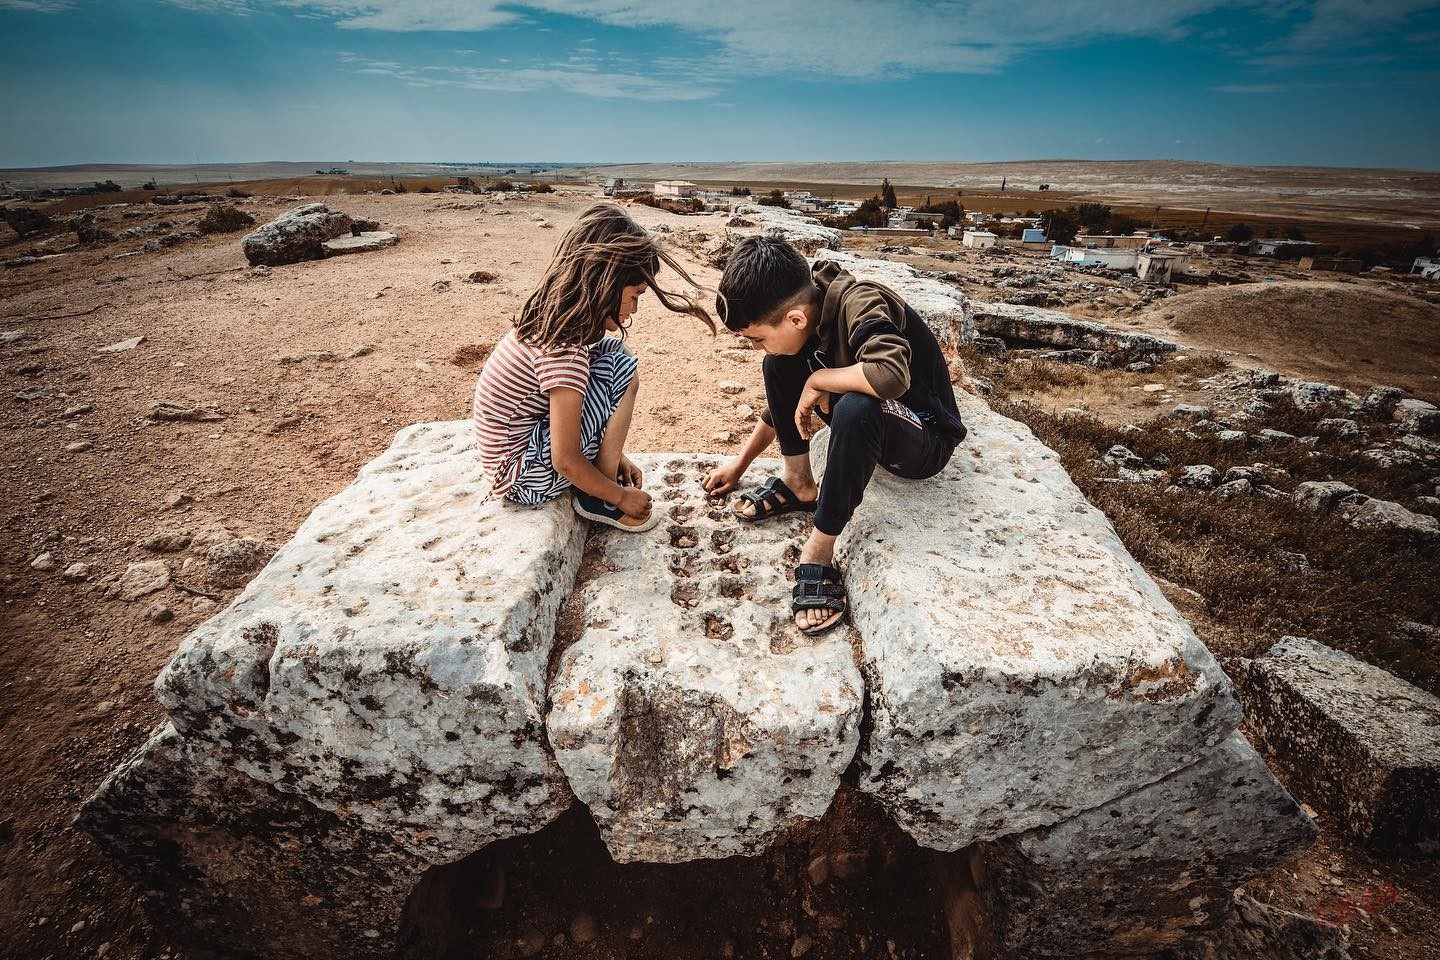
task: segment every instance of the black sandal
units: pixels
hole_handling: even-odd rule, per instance
[[[752,505],[756,513],[752,516],[735,511],[736,516],[742,521],[755,522],[790,512],[803,511],[815,511],[818,501],[801,501],[795,493],[778,477],[771,476],[755,489],[740,494],[738,499]]]
[[[797,628],[807,635],[815,635],[828,631],[841,622],[847,609],[846,594],[839,570],[832,566],[813,563],[800,563],[795,570],[796,583],[792,590],[792,616],[803,610],[818,609],[833,611],[838,614],[831,620],[813,628]]]

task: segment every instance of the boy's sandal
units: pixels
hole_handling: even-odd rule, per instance
[[[778,477],[771,476],[758,487],[740,494],[738,500],[751,504],[756,512],[752,515],[747,515],[736,510],[736,516],[743,521],[754,522],[794,511],[814,511],[817,506],[817,501],[801,501],[795,493]]]
[[[792,590],[792,616],[803,610],[816,609],[833,611],[836,615],[831,619],[811,628],[799,628],[803,634],[813,635],[825,632],[837,625],[842,619],[847,608],[846,595],[839,570],[832,566],[813,563],[800,563],[795,570],[796,583]]]

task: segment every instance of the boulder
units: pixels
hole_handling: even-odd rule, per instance
[[[1400,388],[1392,386],[1375,386],[1368,391],[1362,402],[1363,409],[1380,418],[1386,418],[1390,417],[1400,399],[1404,396],[1404,391]]]
[[[171,577],[167,564],[161,559],[130,564],[125,571],[109,589],[110,594],[120,599],[129,602],[163,589],[169,585]]]
[[[1312,844],[1318,830],[1240,733],[1233,733],[1196,762],[1148,786],[1056,824],[983,845],[987,882],[983,890],[990,925],[1009,949],[1022,956],[1152,956],[1223,920],[1234,886],[1301,853]]]
[[[563,653],[550,688],[549,742],[577,797],[588,805],[614,860],[664,862],[760,854],[779,832],[826,812],[858,744],[863,684],[851,653],[855,640],[848,627],[812,639],[795,629],[787,602],[793,554],[803,540],[807,517],[798,514],[757,526],[735,522],[730,506],[705,497],[699,483],[720,459],[696,455],[635,456],[665,522],[648,536],[603,531],[592,545],[599,574],[578,593],[579,636]],[[779,472],[780,463],[764,460],[751,467],[758,477]]]
[[[1346,520],[1353,526],[1360,529],[1378,530],[1406,534],[1427,541],[1440,538],[1440,520],[1428,515],[1414,512],[1396,502],[1370,498],[1343,504],[1341,509]]]
[[[1175,485],[1180,487],[1207,490],[1215,488],[1221,481],[1221,473],[1211,465],[1199,464],[1184,467],[1175,479]]]
[[[1355,500],[1363,500],[1365,496],[1349,485],[1339,481],[1307,481],[1297,485],[1293,492],[1292,497],[1298,506],[1316,512],[1326,512],[1343,502]]]
[[[1305,638],[1285,637],[1263,656],[1250,662],[1243,691],[1256,743],[1293,774],[1290,781],[1299,797],[1326,811],[1345,832],[1372,848],[1385,853],[1431,855],[1440,852],[1440,698],[1344,653]]]
[[[1085,500],[1057,459],[1028,429],[962,394],[960,411],[972,433],[945,470],[930,481],[904,481],[879,470],[838,546],[854,623],[864,642],[863,670],[870,704],[870,730],[861,748],[859,786],[879,799],[903,828],[923,846],[946,850],[1054,824],[1155,782],[1211,753],[1239,723],[1240,709],[1224,673],[1145,571],[1131,558],[1104,515]],[[822,439],[811,447],[821,474],[826,446]]]
[[[1405,433],[1427,435],[1440,435],[1440,408],[1425,401],[1414,399],[1403,399],[1398,401],[1393,413],[1394,418],[1399,421],[1398,428]]]
[[[1290,385],[1290,394],[1296,406],[1303,408],[1338,402],[1345,398],[1347,392],[1342,388],[1328,384],[1317,382],[1297,382]]]
[[[242,238],[242,248],[249,264],[274,266],[324,258],[324,241],[350,233],[351,219],[344,213],[330,210],[325,204],[311,203],[291,210]]]
[[[47,213],[31,208],[6,205],[0,208],[0,218],[13,229],[21,239],[34,233],[55,228],[57,224]]]
[[[427,865],[406,852],[396,837],[384,831],[371,831],[343,811],[325,812],[299,797],[253,779],[219,762],[209,751],[193,748],[168,724],[163,724],[136,753],[121,764],[82,805],[75,824],[87,833],[137,887],[143,907],[170,934],[231,957],[344,957],[359,960],[388,960],[395,952],[395,934],[406,898]]]
[[[267,543],[249,538],[240,538],[215,543],[206,551],[207,571],[207,582],[212,588],[225,589],[243,587],[253,575],[263,568],[275,552],[274,547]]]
[[[921,277],[914,269],[906,264],[868,258],[836,250],[819,250],[814,260],[838,260],[845,269],[857,278],[885,285],[906,301],[934,332],[941,345],[957,349],[969,344],[974,337],[976,330],[969,299],[958,289],[945,283]]]
[[[371,829],[390,832],[413,856],[435,864],[460,858],[494,840],[538,830],[569,806],[571,795],[541,736],[546,671],[557,610],[574,582],[585,530],[565,498],[533,511],[487,497],[469,422],[419,424],[401,431],[388,450],[361,470],[355,482],[319,506],[230,606],[190,634],[156,681],[156,693],[177,731],[191,745],[244,774]]]

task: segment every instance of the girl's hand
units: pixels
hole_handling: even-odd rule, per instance
[[[633,487],[638,489],[643,487],[643,472],[627,457],[622,454],[617,471],[616,482],[623,487]]]
[[[828,413],[829,407],[828,391],[815,387],[813,373],[803,388],[796,408],[795,422],[801,438],[808,440],[812,438],[813,430],[813,409],[818,406],[823,411]]]
[[[651,512],[652,504],[652,499],[650,495],[635,487],[622,487],[621,495],[615,505],[627,515],[641,519],[647,518]]]
[[[739,460],[732,460],[711,471],[709,475],[702,481],[702,486],[706,493],[713,496],[729,492],[736,489],[744,472],[744,467]]]

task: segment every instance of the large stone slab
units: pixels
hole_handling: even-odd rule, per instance
[[[785,208],[754,204],[740,204],[735,207],[727,233],[733,240],[757,232],[768,236],[786,240],[808,257],[822,249],[841,250],[844,235],[839,230],[823,226],[818,219]],[[748,222],[749,227],[740,225],[740,221]]]
[[[250,264],[274,266],[321,259],[326,255],[324,245],[327,240],[350,233],[352,221],[348,214],[333,210],[323,203],[311,203],[290,210],[246,235],[241,242],[243,252]]]
[[[1256,741],[1290,771],[1296,791],[1304,800],[1328,812],[1345,831],[1372,848],[1388,853],[1432,855],[1440,852],[1440,698],[1344,653],[1306,638],[1286,637],[1249,665],[1244,695]]]
[[[907,264],[856,255],[836,249],[816,251],[815,260],[836,260],[843,264],[845,270],[858,278],[883,284],[896,292],[926,321],[942,345],[957,349],[972,342],[976,333],[976,325],[969,300],[961,290],[943,282],[923,277]]]
[[[871,728],[862,749],[860,788],[878,796],[900,825],[925,846],[946,851],[1059,822],[1152,783],[1210,753],[1238,724],[1241,712],[1228,680],[1190,628],[1125,548],[1104,515],[1085,500],[1054,455],[1024,426],[1001,416],[968,394],[960,394],[960,409],[971,433],[942,474],[927,481],[904,481],[878,469],[861,506],[838,544],[855,626],[862,636]],[[823,473],[824,438],[811,454]]]
[[[338,816],[222,765],[203,749],[190,749],[170,725],[163,724],[149,741],[107,778],[82,806],[77,822],[139,887],[143,906],[157,924],[210,955],[273,958],[393,958],[401,912],[409,892],[427,865],[413,857],[388,835],[366,830],[356,820]]]
[[[1118,359],[1135,360],[1160,356],[1178,350],[1178,344],[1145,334],[1115,330],[1095,322],[1075,319],[1062,312],[1030,306],[1001,303],[983,303],[971,302],[975,326],[980,334],[999,337],[1021,345],[1048,346],[1070,349],[1100,350]]]
[[[753,526],[733,519],[731,505],[705,496],[699,482],[720,460],[694,455],[637,456],[664,522],[647,534],[599,533],[586,568],[593,573],[576,597],[577,637],[561,656],[550,688],[553,705],[547,719],[550,743],[577,796],[588,805],[615,860],[670,862],[760,853],[780,830],[825,813],[858,744],[863,690],[848,627],[814,639],[798,633],[789,611],[790,577],[807,519],[797,515]],[[752,479],[779,471],[779,462],[760,460],[751,467]]]
[[[490,499],[473,450],[473,429],[468,421],[419,424],[401,431],[389,449],[361,470],[354,483],[320,505],[232,605],[189,635],[156,681],[156,693],[181,737],[219,762],[357,823],[393,833],[398,843],[429,862],[453,861],[497,839],[538,830],[567,807],[572,797],[543,740],[545,677],[558,609],[574,585],[586,529],[565,498],[533,510]]]
[[[321,245],[326,256],[333,256],[373,251],[395,245],[399,241],[395,234],[385,231],[364,231],[357,235],[340,236],[326,241]]]
[[[1226,918],[1233,888],[1255,874],[1296,856],[1312,843],[1318,831],[1239,732],[1232,735],[1194,764],[1125,796],[1056,824],[983,845],[987,876],[983,889],[989,922],[999,941],[1018,956],[1153,955]]]

